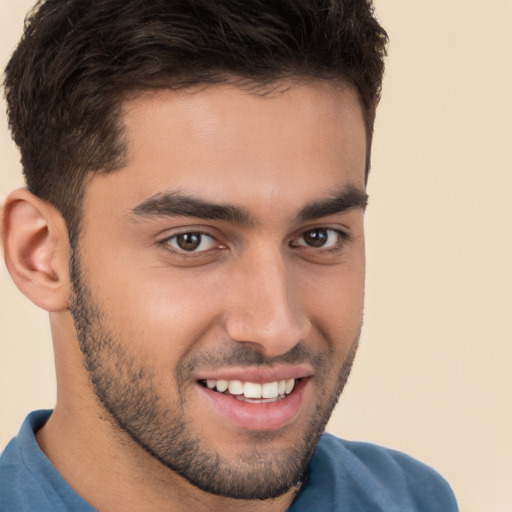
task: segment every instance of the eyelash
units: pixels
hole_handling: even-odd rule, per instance
[[[350,238],[349,234],[343,231],[337,229],[325,227],[318,228],[313,228],[308,230],[304,232],[295,240],[302,239],[308,234],[311,234],[315,232],[323,232],[328,234],[328,237],[334,233],[338,238],[330,247],[321,246],[317,248],[313,246],[309,245],[299,245],[295,243],[295,241],[290,242],[290,247],[302,247],[318,252],[322,251],[322,253],[330,253],[338,251],[343,248],[344,245]]]
[[[211,251],[227,248],[217,240],[215,237],[205,232],[191,230],[174,234],[158,243],[165,248],[165,250],[173,255],[177,255],[183,258],[196,258],[211,254]],[[302,248],[320,254],[326,254],[338,252],[343,248],[346,242],[350,240],[350,235],[343,231],[337,229],[324,227],[319,227],[306,230],[297,237],[290,241],[288,245],[292,248]],[[192,235],[201,237],[198,248],[204,241],[204,237],[211,239],[217,246],[199,251],[194,250],[190,251],[177,247],[172,247],[171,242],[181,236]],[[331,247],[326,248],[322,246],[316,247],[305,244],[298,244],[297,240],[303,239],[305,235],[314,233],[315,232],[326,232],[328,236],[335,234],[338,238]]]
[[[204,232],[190,230],[177,233],[159,242],[167,251],[174,255],[178,255],[181,257],[190,258],[203,256],[213,250],[217,249],[226,248],[216,240],[216,238],[209,234]],[[210,239],[217,244],[217,246],[199,251],[194,250],[190,251],[177,247],[172,247],[171,241],[176,240],[181,236],[185,236],[186,235],[200,236],[199,248],[204,242],[204,237]]]

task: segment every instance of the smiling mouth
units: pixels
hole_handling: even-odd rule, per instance
[[[299,379],[292,378],[284,380],[263,383],[245,382],[238,380],[200,380],[200,384],[215,392],[230,396],[242,402],[259,404],[276,402],[285,398],[294,391],[296,383]]]

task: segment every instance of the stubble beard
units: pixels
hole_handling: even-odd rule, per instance
[[[97,399],[107,412],[114,427],[123,432],[155,459],[199,489],[215,495],[244,500],[264,500],[278,497],[295,488],[307,477],[307,466],[348,378],[357,349],[359,336],[355,337],[343,365],[338,372],[335,385],[325,382],[317,395],[316,409],[302,435],[285,450],[277,453],[266,445],[278,432],[247,432],[248,445],[246,453],[241,453],[235,460],[215,451],[194,429],[187,421],[187,407],[183,386],[184,376],[190,373],[190,360],[180,360],[175,372],[178,399],[164,403],[157,390],[154,368],[150,364],[146,365],[126,348],[133,346],[128,339],[123,344],[108,326],[103,312],[82,280],[75,250],[71,262],[72,291],[70,305],[84,364]],[[262,362],[262,355],[237,344],[238,355],[231,354],[225,358],[232,362]],[[332,363],[328,353],[327,357],[317,357],[315,363],[317,375],[330,375]],[[293,353],[289,353],[288,362],[303,362],[307,349],[301,347]]]

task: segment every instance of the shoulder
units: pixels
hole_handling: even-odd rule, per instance
[[[295,512],[302,510],[338,510],[344,507],[352,511],[363,511],[454,512],[458,510],[454,496],[447,482],[432,468],[401,452],[368,443],[346,441],[324,433],[310,461],[308,479],[291,510]]]
[[[49,411],[37,411],[27,417],[17,437],[12,439],[3,452],[0,458],[0,508],[2,512],[27,511],[36,505],[41,510],[49,510],[50,503],[47,503],[44,491],[35,478],[32,472],[33,468],[30,459],[30,453],[32,453],[35,442],[34,432],[39,424],[44,423],[49,415]]]
[[[24,422],[18,435],[6,447],[0,458],[0,512],[32,512],[36,510],[40,512],[63,512],[71,510],[75,512],[93,512],[92,508],[87,505],[64,481],[40,449],[35,438],[35,432],[46,422],[52,411],[37,411],[30,414]]]

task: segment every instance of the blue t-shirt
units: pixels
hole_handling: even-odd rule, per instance
[[[308,466],[308,476],[298,495],[290,507],[288,512],[454,512],[458,510],[454,496],[446,481],[430,468],[404,454],[367,443],[348,442],[324,433]],[[18,436],[11,441],[0,458],[0,512],[95,512],[93,508],[67,484],[40,449],[35,438],[34,434],[47,420],[52,411],[37,411],[30,414],[25,421]]]

